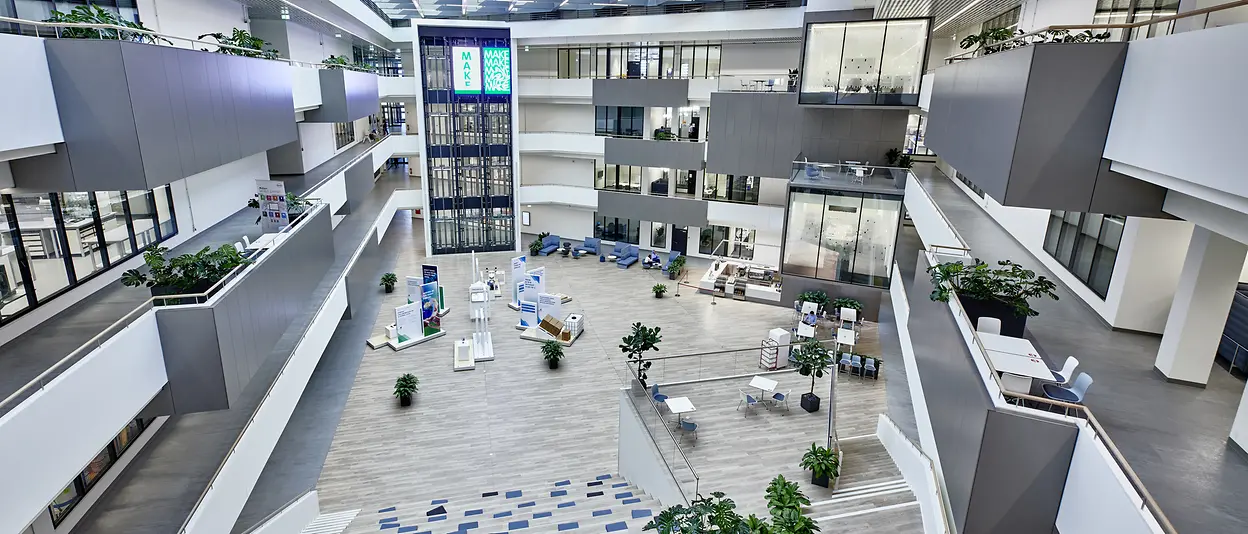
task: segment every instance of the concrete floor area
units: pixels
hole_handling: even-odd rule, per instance
[[[1027,320],[1027,335],[1054,369],[1070,354],[1080,358],[1080,370],[1096,378],[1085,401],[1179,532],[1206,533],[1248,532],[1248,511],[1243,504],[1243,496],[1248,494],[1248,459],[1227,446],[1227,435],[1246,384],[1215,365],[1206,389],[1166,383],[1152,370],[1161,337],[1110,330],[1079,298],[1058,282],[1059,301],[1042,300],[1032,303],[1040,315]],[[914,169],[916,176],[971,248],[975,256],[990,263],[1008,258],[1056,281],[1056,277],[1038,261],[960,189],[951,179],[929,164],[919,164]]]

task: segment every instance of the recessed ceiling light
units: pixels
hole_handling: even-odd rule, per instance
[[[335,36],[335,38],[341,38],[342,36],[342,34],[340,33],[336,33]]]

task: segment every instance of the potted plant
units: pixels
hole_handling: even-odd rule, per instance
[[[564,348],[560,343],[554,340],[545,340],[541,346],[541,352],[550,369],[558,369],[560,359],[564,358]]]
[[[839,475],[839,459],[836,451],[826,447],[821,447],[812,442],[811,448],[804,453],[800,462],[800,467],[812,473],[812,484],[827,488],[833,483]]]
[[[687,505],[677,504],[661,510],[643,527],[643,531],[655,530],[660,534],[685,534],[703,532],[758,534],[780,533],[789,534],[812,534],[820,530],[813,519],[804,515],[801,508],[810,504],[809,498],[803,494],[797,484],[777,475],[766,488],[767,509],[771,515],[771,523],[754,515],[743,517],[737,512],[735,502],[725,496],[723,492],[711,492],[707,498],[700,493]]]
[[[832,300],[831,304],[832,310],[839,316],[841,308],[850,308],[861,312],[863,309],[863,304],[859,301],[855,299],[846,297],[839,297]]]
[[[380,285],[384,287],[385,293],[392,293],[397,283],[397,275],[391,272],[387,272],[381,276]]]
[[[231,35],[227,36],[219,32],[199,35],[197,39],[202,40],[210,36],[219,44],[237,48],[228,48],[224,46],[220,46],[213,52],[225,54],[268,59],[279,59],[279,51],[275,49],[264,50],[263,48],[272,44],[252,35],[246,30],[234,28]],[[205,47],[202,51],[209,52]],[[248,50],[237,50],[243,48]]]
[[[955,292],[973,327],[980,317],[995,317],[1002,321],[1001,334],[1014,337],[1023,337],[1027,318],[1040,314],[1029,305],[1032,299],[1046,297],[1057,300],[1056,283],[1008,260],[998,261],[999,268],[993,268],[977,258],[973,265],[965,265],[960,261],[942,263],[927,268],[934,288],[929,297],[932,301],[947,302]]]
[[[405,407],[410,406],[412,402],[412,395],[418,391],[419,381],[417,377],[411,373],[407,373],[399,376],[396,380],[393,393],[395,397],[398,397],[400,401],[400,406]]]
[[[769,484],[765,491],[768,509],[772,517],[771,532],[790,534],[809,534],[819,530],[814,520],[802,514],[802,507],[811,505],[809,498],[801,492],[797,483],[786,480],[782,475],[777,475]]]
[[[889,166],[893,166],[896,165],[902,153],[900,149],[896,148],[891,148],[886,153],[886,159]]]
[[[655,284],[652,288],[655,298],[662,298],[663,294],[667,291],[667,286],[663,284]]]
[[[78,6],[66,13],[54,9],[50,13],[51,17],[42,22],[78,23],[120,26],[135,30],[152,31],[140,23],[132,22],[96,5],[90,4]],[[158,44],[162,42],[172,45],[169,40],[147,33],[140,33],[123,30],[116,30],[109,28],[97,28],[65,27],[58,30],[57,37],[62,38],[75,38],[131,41]]]
[[[238,267],[252,262],[227,243],[214,250],[209,247],[205,247],[196,253],[180,255],[172,258],[165,258],[168,248],[159,246],[153,247],[144,253],[144,261],[148,270],[145,274],[138,269],[127,270],[122,275],[122,284],[129,287],[149,287],[153,296],[201,293],[205,293],[216,283]],[[206,297],[183,299],[170,299],[166,301],[157,301],[164,305],[172,305],[206,301]]]
[[[644,395],[648,387],[647,380],[647,371],[651,366],[652,362],[644,361],[644,353],[652,350],[658,351],[657,344],[662,341],[661,333],[661,327],[645,327],[640,321],[632,324],[631,334],[623,337],[619,348],[626,356],[628,363],[635,364],[637,369],[636,373],[637,381],[634,392]]]
[[[800,292],[797,298],[798,302],[810,302],[818,304],[820,310],[822,310],[829,304],[830,300],[827,294],[821,290],[814,290]]]
[[[803,409],[811,413],[819,410],[820,399],[814,392],[815,380],[822,377],[832,364],[832,358],[828,350],[817,339],[811,339],[804,343],[794,350],[793,359],[800,375],[811,377],[811,392],[802,394],[800,403]]]
[[[669,280],[678,280],[681,273],[686,262],[686,258],[683,254],[670,261],[668,272]]]

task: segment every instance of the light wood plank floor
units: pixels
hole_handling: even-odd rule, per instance
[[[452,342],[473,332],[467,316],[467,288],[471,280],[468,255],[425,257],[418,235],[403,247],[394,271],[398,276],[419,275],[421,263],[437,264],[450,312],[442,321],[448,335],[397,353],[390,349],[366,350],[318,483],[322,511],[376,509],[443,492],[506,490],[507,486],[615,472],[619,408],[617,391],[630,377],[617,346],[634,321],[663,326],[660,355],[757,346],[770,328],[791,326],[794,312],[782,307],[712,298],[681,289],[682,296],[654,299],[649,287],[658,282],[674,286],[656,271],[621,270],[611,263],[556,257],[529,258],[529,267],[547,266],[547,290],[573,296],[564,311],[585,313],[588,327],[556,371],[547,370],[536,342],[521,340],[514,324],[519,316],[502,301],[493,302],[491,326],[497,360],[478,363],[474,371],[452,372]],[[736,451],[757,451],[761,461],[749,476],[763,483],[742,483],[743,501],[759,501],[766,482],[777,472],[803,479],[796,463],[805,445],[820,440],[828,425],[826,410],[807,415],[796,403],[805,377],[786,374],[776,377],[796,390],[789,414],[762,411],[743,420],[735,410],[736,383],[686,385],[700,407],[697,415],[706,426],[688,453],[704,478],[703,492],[715,491],[717,484],[735,488],[731,472],[749,463],[730,456]],[[881,381],[842,380],[840,436],[874,433],[875,415],[883,412],[887,372]],[[696,365],[669,365],[661,371],[668,379],[691,372],[720,376],[757,369],[756,349],[729,357],[705,358]],[[400,409],[391,392],[395,377],[409,371],[421,378],[421,388],[412,407]],[[386,296],[372,333],[379,336],[394,319],[393,308],[406,302],[401,283],[395,293]],[[479,254],[481,267],[508,269],[512,253]],[[750,436],[747,444],[732,445],[742,435]],[[852,472],[852,460],[846,459],[846,477]],[[826,378],[816,391],[827,392]],[[883,479],[897,476],[891,472],[878,474]]]

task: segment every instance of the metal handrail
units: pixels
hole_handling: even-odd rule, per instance
[[[704,356],[731,353],[746,351],[755,351],[759,350],[760,346],[751,346],[747,348],[729,349],[719,349],[712,351],[649,357],[642,358],[645,361],[650,361],[663,360]],[[791,347],[803,345],[806,342],[796,342],[792,343],[776,345],[776,347]],[[826,340],[817,340],[821,343],[836,343],[836,339],[828,339]]]
[[[283,504],[279,506],[264,517],[242,532],[241,534],[249,534],[253,532],[257,529],[263,526],[277,515],[284,511],[296,502],[310,493],[317,491],[315,482],[311,486]]]
[[[917,453],[928,469],[929,473],[931,474],[934,487],[941,510],[942,520],[944,527],[944,532],[953,532],[952,523],[952,514],[948,506],[947,498],[939,475],[936,470],[934,461],[918,446],[914,442],[907,438],[898,425],[886,413],[880,413],[880,419],[887,422],[910,448]]]
[[[970,328],[973,340],[988,367],[991,376],[1003,398],[1007,396],[1060,407],[1083,414],[1114,459],[1140,496],[1143,507],[1149,510],[1163,530],[1170,534],[1178,534],[1176,529],[1134,471],[1108,434],[1087,406],[1058,400],[1037,397],[1029,394],[1015,392],[1006,390],[991,363],[986,357],[987,350],[972,324]],[[969,316],[956,293],[950,288],[950,302],[954,303],[963,316],[969,321]]]
[[[1007,44],[1029,38],[1052,31],[1132,29],[1183,19],[1248,5],[1248,0],[1236,0],[1236,1],[1161,17],[1129,23],[1086,24],[1074,25],[1051,25],[1001,41],[979,47],[975,49],[950,56],[945,58],[945,64],[962,59],[970,59],[962,56],[978,57],[974,55],[992,47],[1000,47]],[[1123,40],[1127,40],[1127,36],[1124,32]]]
[[[666,425],[661,425],[671,440],[679,457],[686,465],[694,479],[694,496],[696,497],[700,491],[700,477],[688,459],[680,445],[680,442]],[[659,456],[663,461],[673,479],[676,479],[676,475],[668,463],[666,458],[662,453],[662,448],[659,444],[658,440],[643,419],[641,427],[645,428],[652,441],[659,450]],[[646,402],[654,412],[659,421],[664,421],[663,416],[654,403],[647,400]],[[691,502],[691,500],[677,479],[677,487],[687,502]],[[626,386],[624,395],[632,395],[632,392],[628,391]],[[637,402],[630,402],[636,407]],[[650,399],[647,393],[646,399]]]
[[[39,33],[38,28],[51,28],[55,30],[56,37],[60,39],[59,28],[101,29],[117,31],[117,40],[122,40],[122,32],[151,36],[167,40],[179,40],[197,44],[250,53],[262,52],[260,50],[206,41],[156,32],[155,31],[110,24],[53,22],[39,21],[0,16],[0,22],[31,26],[35,28],[35,37],[42,37]],[[318,62],[307,62],[279,57],[272,58],[260,57],[256,58],[284,62],[294,66],[299,66],[326,69],[338,69],[357,70],[348,66],[340,65],[334,65]],[[376,72],[372,72],[380,77],[386,75]],[[147,44],[160,44],[156,42]]]

